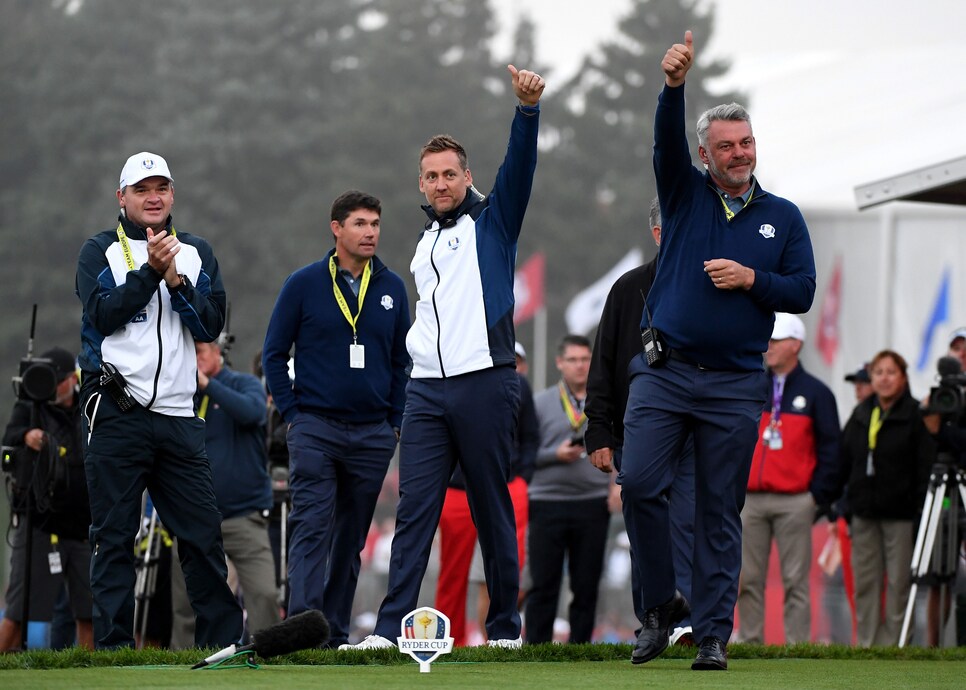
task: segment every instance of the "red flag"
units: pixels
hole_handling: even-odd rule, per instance
[[[545,264],[544,255],[538,252],[530,257],[515,273],[514,288],[515,307],[513,320],[515,325],[531,319],[544,304],[544,274]]]
[[[821,305],[819,329],[816,344],[826,365],[832,365],[837,353],[839,342],[839,318],[841,302],[842,272],[841,257],[837,257],[831,278]]]

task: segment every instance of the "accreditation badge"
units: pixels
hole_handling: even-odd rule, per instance
[[[58,551],[55,550],[48,553],[48,559],[49,571],[51,575],[56,575],[61,574],[63,570],[61,556]]]
[[[365,354],[364,345],[354,343],[349,346],[349,367],[355,369],[365,369]]]
[[[775,451],[783,449],[783,442],[782,435],[780,429],[777,428],[773,429],[769,439],[768,438],[769,449]]]

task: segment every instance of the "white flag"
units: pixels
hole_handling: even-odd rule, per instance
[[[621,275],[643,263],[643,253],[639,248],[635,247],[609,271],[601,278],[575,296],[566,309],[565,316],[568,332],[572,334],[586,335],[598,325],[607,296],[613,284]]]

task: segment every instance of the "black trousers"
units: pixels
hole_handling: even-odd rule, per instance
[[[529,508],[529,562],[532,584],[526,602],[526,641],[530,644],[549,642],[553,636],[553,624],[557,611],[564,564],[566,558],[572,598],[569,610],[570,632],[569,643],[590,643],[595,622],[599,585],[602,572],[610,516],[606,497],[592,499],[565,501],[551,501],[531,500]]]
[[[174,417],[156,413],[139,406],[122,413],[110,398],[92,385],[84,387],[85,466],[90,497],[92,554],[90,577],[93,606],[94,642],[98,649],[134,646],[135,570],[134,540],[140,525],[141,494],[146,487],[163,523],[179,540],[179,553],[190,599],[196,615],[196,644],[201,647],[224,647],[240,640],[242,633],[242,612],[227,583],[227,568],[221,535],[221,516],[216,506],[209,463],[205,452],[205,422],[197,417]]]

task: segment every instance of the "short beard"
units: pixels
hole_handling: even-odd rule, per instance
[[[741,177],[737,177],[731,174],[727,170],[721,171],[712,161],[709,165],[709,169],[716,178],[724,182],[730,186],[741,186],[750,183],[755,168],[754,164],[751,165],[747,175]]]

